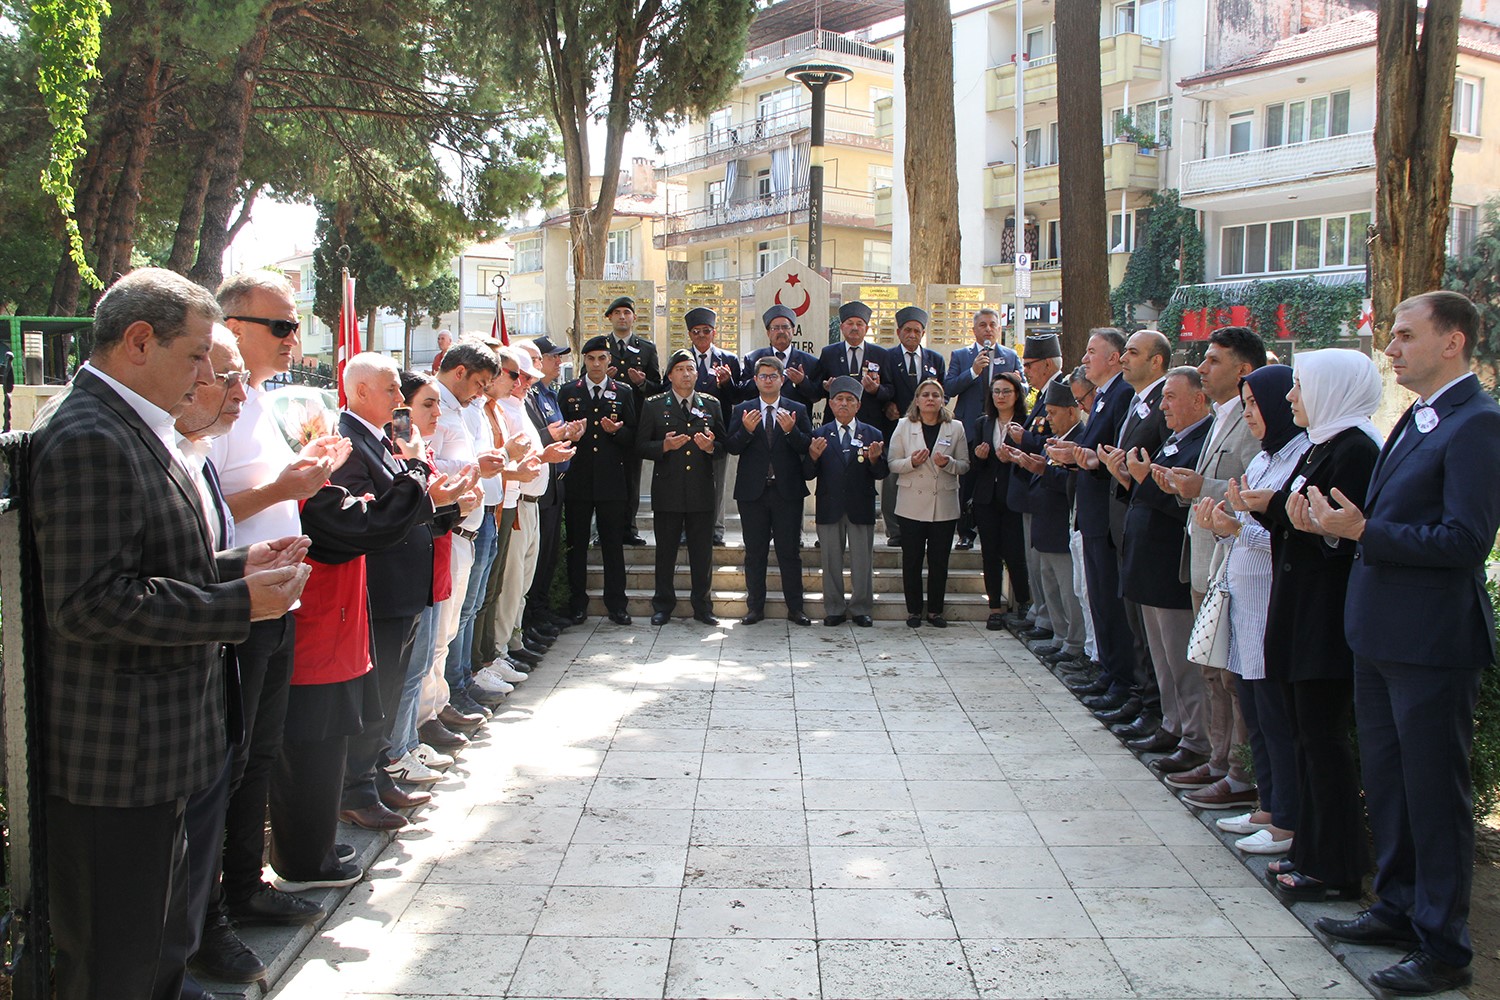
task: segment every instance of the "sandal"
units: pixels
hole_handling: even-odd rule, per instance
[[[1284,899],[1291,901],[1359,900],[1362,895],[1362,886],[1332,886],[1316,878],[1295,871],[1278,875],[1273,885],[1278,894]]]
[[[1290,874],[1296,870],[1296,863],[1286,858],[1272,860],[1267,866],[1267,878],[1274,880],[1275,876],[1283,874]]]

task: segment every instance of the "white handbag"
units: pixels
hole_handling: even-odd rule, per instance
[[[1195,664],[1222,669],[1228,667],[1230,623],[1229,619],[1230,597],[1227,587],[1227,568],[1229,560],[1227,555],[1209,583],[1207,592],[1195,618],[1188,642],[1187,659]]]

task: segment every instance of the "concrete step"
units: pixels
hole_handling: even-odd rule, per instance
[[[982,571],[975,569],[954,569],[950,567],[947,594],[981,594],[985,592]],[[716,590],[742,591],[746,589],[745,574],[742,564],[726,565],[719,563],[714,568],[711,586]],[[874,588],[877,593],[901,593],[903,587],[900,567],[877,567],[874,571]],[[654,567],[642,564],[626,564],[626,589],[654,589]],[[810,562],[805,559],[802,578],[805,591],[821,590],[822,574],[815,555]],[[774,553],[767,573],[766,584],[769,591],[782,590],[780,571],[775,568]],[[690,585],[690,571],[680,563],[674,575],[676,589],[685,592]],[[603,585],[603,569],[599,567],[591,569],[588,575],[588,584],[591,591],[599,590]]]
[[[717,567],[742,567],[744,562],[744,548],[742,535],[736,530],[726,530],[724,545],[714,547],[714,562]],[[643,546],[624,546],[624,558],[627,566],[655,567],[655,536],[648,528],[641,532],[648,544]],[[901,564],[900,548],[884,545],[883,528],[877,527],[876,543],[873,552],[873,563],[876,568],[899,568]],[[950,574],[962,570],[981,570],[983,565],[981,552],[977,545],[971,550],[953,550],[950,554]],[[805,567],[817,568],[821,561],[820,550],[812,544],[817,537],[814,531],[805,531],[803,535],[802,558]],[[602,568],[597,547],[590,547],[589,559],[591,568]],[[679,549],[679,562],[685,565],[687,552],[684,547]],[[774,546],[770,558],[772,572],[775,566]]]
[[[989,616],[988,599],[982,594],[957,594],[950,592],[945,599],[944,617],[951,621],[982,622]],[[744,591],[712,589],[711,596],[715,615],[727,623],[744,615],[748,611]],[[905,621],[907,614],[903,596],[899,590],[895,592],[875,592],[871,618],[882,621]],[[651,604],[652,589],[627,589],[627,611],[637,619],[649,619],[653,611]],[[806,591],[803,612],[816,621],[823,617],[823,600],[820,587]],[[788,609],[779,591],[771,590],[767,596],[764,612],[768,619],[784,618]],[[675,618],[690,618],[692,611],[689,599],[690,591],[680,583],[677,587],[677,605],[673,612]],[[589,612],[590,616],[603,616],[608,613],[597,594],[590,601]]]

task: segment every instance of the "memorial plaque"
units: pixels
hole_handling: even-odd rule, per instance
[[[667,283],[667,325],[664,354],[680,349],[690,349],[690,343],[684,319],[685,314],[694,308],[705,307],[713,309],[717,315],[715,344],[719,349],[735,355],[743,354],[739,347],[741,325],[739,287],[740,283],[738,279],[731,281],[701,281],[695,282],[671,281]]]
[[[769,344],[761,317],[767,309],[776,304],[786,305],[797,315],[797,326],[793,339],[793,346],[816,356],[828,343],[830,284],[824,277],[808,268],[804,262],[791,257],[757,281],[755,287],[755,316],[751,318],[748,335],[741,346],[744,353]]]
[[[973,316],[979,309],[987,307],[1000,311],[1000,306],[1008,296],[1008,290],[999,285],[955,285],[935,284],[928,287],[929,311],[931,318],[925,342],[926,346],[948,356],[956,349],[968,346],[973,343]],[[1007,346],[1015,347],[1008,338],[1002,330],[1001,341]]]
[[[842,283],[841,288],[841,301],[845,303],[858,300],[870,307],[872,313],[867,338],[878,345],[889,347],[898,343],[895,315],[898,311],[917,302],[916,287],[910,284],[871,283]]]
[[[635,334],[653,341],[662,355],[662,345],[655,334],[655,286],[653,281],[626,281],[582,280],[576,284],[576,294],[581,296],[579,343],[584,343],[594,336],[612,333],[612,327],[604,313],[610,302],[621,296],[630,296],[635,302]]]

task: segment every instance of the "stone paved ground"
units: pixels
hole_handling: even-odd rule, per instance
[[[569,632],[443,782],[434,805],[390,847],[305,950],[274,995],[282,1000],[387,997],[665,998],[1368,997],[1366,990],[1221,842],[1100,725],[1010,635],[963,624],[941,631],[882,622],[872,629],[793,628],[779,621],[715,630],[680,619],[662,629],[589,625]]]

